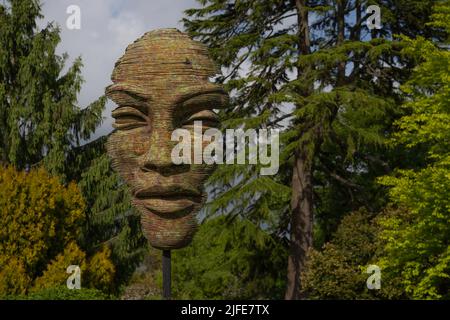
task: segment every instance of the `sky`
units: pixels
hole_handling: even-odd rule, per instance
[[[128,45],[148,31],[161,28],[177,28],[183,31],[183,27],[180,22],[184,10],[200,6],[195,0],[42,0],[44,19],[38,23],[41,27],[52,21],[58,24],[61,29],[61,41],[57,50],[58,55],[65,52],[70,56],[65,67],[69,67],[76,57],[82,56],[83,65],[82,74],[85,82],[78,97],[79,106],[83,107],[94,101],[103,94],[105,87],[111,83],[110,77],[115,63],[123,54]],[[112,131],[112,119],[110,115],[111,111],[115,106],[113,102],[109,100],[103,115],[104,121],[101,127],[97,129],[94,138],[107,134]],[[66,23],[72,14],[67,12],[67,8],[73,4],[80,8],[81,17],[80,29],[69,29]]]

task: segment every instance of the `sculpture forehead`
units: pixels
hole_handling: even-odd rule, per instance
[[[160,29],[145,34],[127,47],[125,53],[116,63],[112,76],[113,85],[118,91],[122,87],[130,88],[136,93],[147,96],[167,95],[167,93],[188,93],[197,87],[205,89],[212,89],[216,86],[208,82],[208,78],[218,73],[220,68],[209,58],[207,48],[201,43],[193,40],[187,35],[175,29]]]

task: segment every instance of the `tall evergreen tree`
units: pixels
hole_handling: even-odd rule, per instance
[[[77,96],[82,84],[81,70],[82,66],[81,58],[77,58],[65,74],[62,73],[67,57],[66,53],[60,56],[55,53],[56,47],[60,41],[59,28],[50,23],[39,31],[36,24],[37,19],[42,18],[40,2],[35,0],[11,0],[0,6],[0,140],[0,158],[2,162],[11,163],[19,169],[25,169],[43,164],[50,173],[58,175],[67,181],[69,171],[66,160],[68,155],[74,147],[79,145],[81,140],[89,138],[102,120],[101,115],[106,99],[101,97],[83,110],[77,104]]]
[[[307,252],[313,243],[313,211],[320,213],[322,226],[327,224],[327,215],[336,216],[335,211],[341,211],[338,216],[361,206],[374,210],[383,205],[374,182],[376,176],[389,171],[394,157],[388,152],[381,152],[393,121],[402,113],[396,108],[403,99],[397,87],[407,78],[412,63],[400,54],[403,42],[394,40],[395,33],[430,35],[425,26],[433,1],[411,1],[405,7],[405,1],[319,0],[246,0],[234,1],[200,0],[201,8],[187,10],[184,25],[190,34],[208,45],[213,56],[228,73],[216,80],[224,83],[232,96],[231,106],[221,114],[226,128],[240,126],[255,128],[277,127],[282,129],[282,149],[279,175],[270,177],[258,175],[260,165],[244,166],[220,166],[211,179],[214,200],[210,208],[213,213],[222,211],[232,215],[241,215],[266,228],[288,241],[290,250],[286,299],[301,299],[300,273],[305,269]],[[370,3],[381,6],[383,29],[368,29],[366,22],[370,16],[365,10]]]

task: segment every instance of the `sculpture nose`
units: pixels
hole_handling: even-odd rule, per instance
[[[168,159],[160,154],[156,153],[158,154],[150,155],[146,155],[142,167],[143,171],[157,171],[161,173],[167,172],[170,168],[170,167],[174,165],[170,160],[170,158]]]
[[[155,134],[151,139],[150,147],[144,155],[141,168],[144,171],[155,171],[165,176],[189,170],[189,166],[181,164],[182,165],[175,164],[172,160],[171,155],[173,146],[173,142],[169,139],[162,139],[159,135]]]
[[[161,141],[156,141],[152,143],[151,142],[151,146],[144,155],[144,158],[142,164],[142,169],[145,171],[157,171],[161,173],[167,172],[174,165],[171,159],[171,149],[167,142],[165,143]]]

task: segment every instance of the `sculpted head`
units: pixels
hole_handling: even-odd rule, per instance
[[[140,211],[143,231],[152,246],[162,249],[175,249],[188,245],[193,236],[197,225],[196,215],[204,202],[203,184],[213,169],[212,165],[200,164],[174,164],[171,157],[172,148],[178,143],[171,140],[172,132],[178,128],[193,130],[194,121],[202,120],[204,129],[219,126],[218,118],[213,109],[220,109],[226,105],[228,98],[222,88],[216,84],[211,83],[208,79],[219,72],[218,67],[208,58],[207,48],[175,29],[163,29],[147,33],[130,45],[123,56],[117,61],[112,76],[112,84],[106,90],[106,95],[119,106],[112,112],[115,130],[111,135],[107,144],[107,150],[112,160],[113,167],[130,187],[133,205]]]

